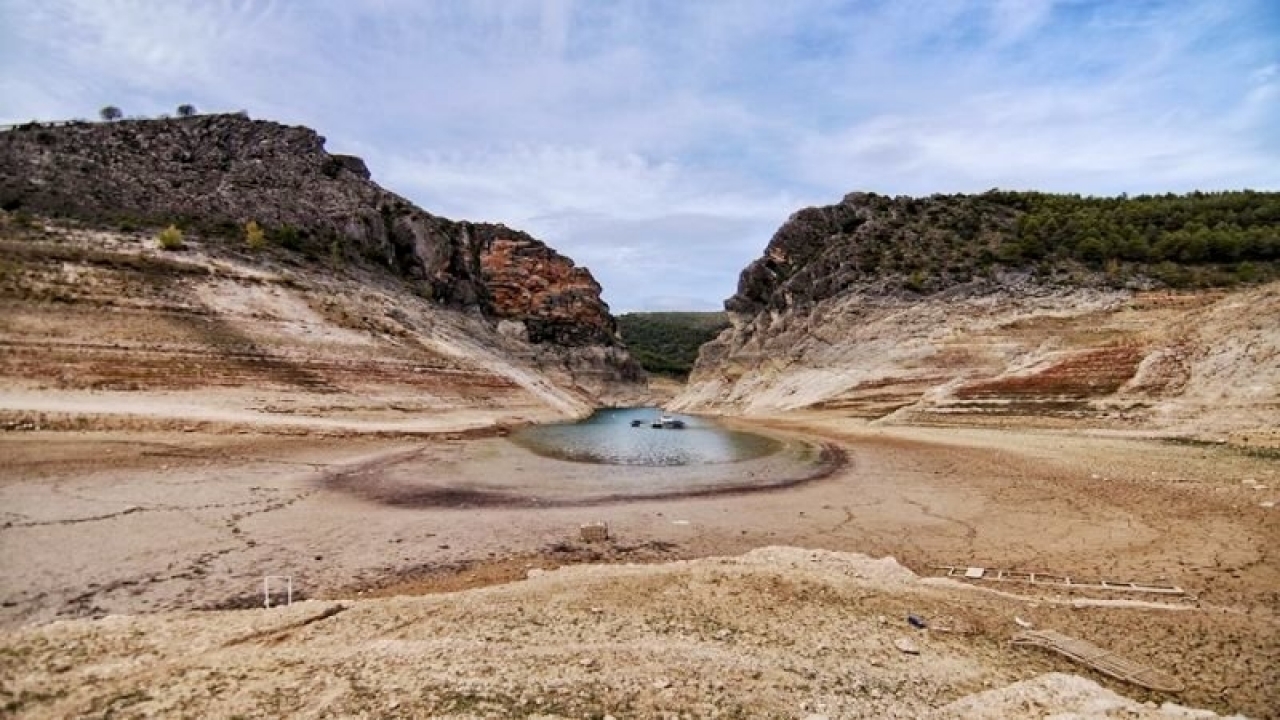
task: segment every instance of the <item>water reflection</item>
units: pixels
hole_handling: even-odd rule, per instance
[[[654,429],[650,424],[663,413],[655,408],[602,409],[581,422],[533,426],[516,433],[512,440],[540,454],[575,461],[624,465],[663,466],[726,463],[758,458],[778,451],[783,445],[779,441],[758,435],[722,428],[710,420],[691,416],[673,416],[685,422],[684,429]],[[635,420],[641,420],[640,426],[632,426]]]

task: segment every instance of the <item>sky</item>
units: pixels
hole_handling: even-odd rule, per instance
[[[157,116],[187,102],[206,112],[246,110],[253,118],[310,126],[326,137],[328,151],[363,156],[378,183],[442,217],[502,223],[531,233],[594,272],[613,311],[717,309],[781,223],[800,207],[831,204],[853,190],[915,196],[1002,188],[1107,195],[1237,189],[1280,190],[1280,0],[1264,0],[362,0],[0,0],[0,123],[96,117],[101,106],[116,105],[128,116]]]

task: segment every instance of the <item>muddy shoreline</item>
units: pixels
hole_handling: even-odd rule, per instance
[[[828,477],[846,467],[850,459],[844,449],[835,442],[813,442],[793,433],[783,434],[775,430],[769,434],[780,441],[780,450],[767,456],[734,462],[672,466],[615,465],[553,458],[499,438],[474,438],[444,472],[428,446],[324,475],[321,483],[326,491],[345,494],[382,506],[415,509],[530,508],[585,508],[646,501],[675,501],[687,499],[723,497],[786,489]]]

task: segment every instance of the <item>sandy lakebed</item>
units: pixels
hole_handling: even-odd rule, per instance
[[[920,576],[937,575],[936,566],[976,566],[1175,585],[1188,594],[1152,608],[1125,601],[1151,598],[1109,592],[1091,604],[1057,589],[989,585],[1017,596],[1021,615],[1162,668],[1187,685],[1176,701],[1264,718],[1280,714],[1280,494],[1280,463],[1271,455],[1225,446],[1064,431],[879,426],[819,413],[732,423],[784,439],[783,452],[743,463],[672,469],[588,465],[541,457],[492,432],[419,435],[305,431],[294,434],[211,427],[9,431],[0,436],[0,622],[9,638],[62,619],[259,606],[263,575],[291,575],[297,598],[342,602],[378,597],[442,593],[521,580],[545,569],[584,563],[653,563],[737,554],[774,545],[892,557]],[[1011,609],[986,594],[972,602],[967,622],[999,647],[1008,640]],[[1015,680],[1046,671],[1087,672],[1061,659],[1023,653],[990,660]],[[644,497],[645,472],[686,472],[691,492]],[[609,542],[583,543],[578,526],[597,521],[609,523]],[[628,490],[574,499],[585,477]],[[931,609],[928,601],[905,603],[881,613]],[[1169,699],[1118,683],[1113,687],[1139,698]]]

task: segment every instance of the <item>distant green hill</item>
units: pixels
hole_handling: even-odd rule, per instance
[[[618,326],[622,337],[632,354],[647,372],[684,380],[691,371],[700,346],[712,339],[730,324],[725,312],[656,312],[652,313],[629,313],[618,316]]]

